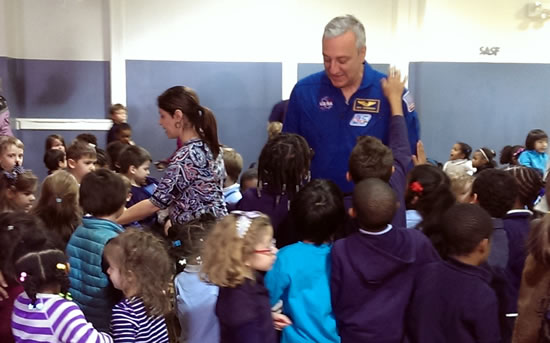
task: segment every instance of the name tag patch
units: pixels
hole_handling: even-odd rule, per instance
[[[354,112],[356,112],[379,113],[380,109],[380,100],[378,99],[362,99],[358,98],[354,100],[353,109]]]
[[[408,111],[411,112],[415,110],[415,104],[414,99],[411,93],[407,89],[407,91],[403,96],[402,98],[405,103],[407,106]]]
[[[368,124],[372,117],[372,115],[371,114],[361,113],[355,113],[349,124],[350,124],[350,126],[364,127]]]

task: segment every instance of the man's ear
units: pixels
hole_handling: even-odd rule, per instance
[[[73,161],[75,160],[69,158],[68,160],[67,158],[67,165],[70,169],[74,169],[76,166],[76,161]]]
[[[353,207],[349,209],[348,212],[349,216],[352,218],[356,218],[357,216],[357,214]]]
[[[346,179],[348,182],[352,182],[352,180],[351,175],[349,171],[347,171],[346,174]]]

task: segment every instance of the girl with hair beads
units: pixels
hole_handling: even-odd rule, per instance
[[[36,192],[38,180],[36,176],[29,170],[25,171],[20,167],[16,167],[12,172],[0,171],[0,212],[6,212],[21,211],[28,212],[31,208],[35,199],[34,193]]]
[[[418,165],[410,171],[408,177],[409,181],[405,193],[405,201],[407,209],[407,228],[416,228],[421,230],[429,237],[438,230],[440,218],[443,213],[454,204],[456,200],[450,188],[450,179],[445,173],[435,166],[429,165]]]
[[[13,171],[15,167],[24,165],[23,164],[24,148],[24,144],[18,139],[14,137],[10,136],[0,136],[0,170],[11,172]]]
[[[292,230],[292,225],[288,219],[288,213],[292,199],[302,186],[309,182],[310,175],[309,171],[312,153],[306,140],[300,135],[289,133],[281,133],[269,140],[262,149],[259,160],[258,171],[258,187],[247,190],[237,205],[237,210],[250,211],[259,211],[269,216],[273,225],[278,248],[297,242],[297,238]]]
[[[18,255],[14,256],[15,271],[18,280],[26,291],[19,295],[15,301],[12,319],[12,330],[16,342],[28,342],[32,341],[49,342],[114,342],[108,334],[99,332],[87,321],[79,307],[72,300],[68,293],[69,285],[68,271],[69,267],[65,253],[60,250],[52,248],[47,244],[36,250],[30,248],[26,242],[21,242],[17,248]]]
[[[59,171],[49,176],[43,181],[40,196],[36,205],[30,212],[43,220],[46,228],[60,239],[65,247],[75,229],[81,224],[82,212],[78,202],[79,190],[79,186],[74,177],[66,171]]]
[[[491,168],[496,168],[496,163],[494,160],[496,153],[492,150],[486,147],[482,147],[474,152],[472,160],[472,165],[476,170],[475,174],[476,174],[486,169]]]
[[[223,182],[225,173],[220,144],[218,140],[216,120],[211,110],[201,105],[187,87],[175,86],[162,93],[157,99],[160,117],[159,123],[163,128],[168,138],[178,138],[182,141],[183,145],[172,158],[151,198],[143,200],[130,208],[117,220],[121,224],[126,224],[143,219],[162,209],[170,208],[169,218],[172,224],[183,223],[199,217],[206,212],[218,217],[226,216],[227,212],[223,195]]]
[[[170,254],[175,259],[178,273],[174,281],[174,286],[176,291],[177,315],[180,323],[181,331],[180,342],[195,343],[220,343],[220,334],[219,323],[215,313],[215,308],[219,290],[218,286],[201,280],[200,275],[202,262],[201,251],[203,247],[204,241],[216,223],[216,218],[206,213],[200,219],[196,219],[184,224],[176,224],[169,229],[168,235],[172,243]]]
[[[467,174],[472,175],[475,171],[472,165],[472,161],[469,160],[472,149],[469,145],[463,142],[458,142],[453,145],[450,154],[450,159],[445,163],[443,167],[443,171],[450,175],[453,174],[460,175]]]
[[[290,317],[293,323],[285,328],[282,333],[281,343],[296,342],[340,342],[332,309],[330,294],[330,254],[334,237],[341,229],[346,217],[343,195],[338,186],[330,180],[317,179],[312,181],[301,190],[295,197],[291,205],[291,214],[296,225],[296,229],[300,237],[300,242],[284,247],[278,252],[276,261],[272,269],[266,275],[265,280],[266,286],[269,291],[271,305],[275,306],[281,299],[283,304],[283,313]]]
[[[526,150],[520,153],[518,160],[519,164],[527,167],[534,168],[540,171],[542,176],[545,177],[546,170],[548,162],[548,155],[546,152],[548,145],[548,136],[543,130],[539,129],[534,129],[529,132],[526,138],[525,146]]]
[[[170,310],[170,303],[167,293],[172,273],[172,264],[161,240],[151,233],[135,229],[128,229],[111,240],[105,247],[104,253],[108,266],[107,273],[114,287],[122,291],[125,299],[113,307],[111,323],[111,333],[115,342],[169,343],[169,338],[166,323],[164,317]]]
[[[22,241],[27,245],[43,244],[46,240],[45,232],[42,230],[41,223],[34,216],[20,212],[8,212],[0,214],[0,276],[5,283],[1,285],[6,293],[4,300],[0,295],[0,335],[2,342],[9,343],[14,342],[14,339],[11,328],[11,319],[14,301],[19,294],[24,291],[23,287],[18,283],[13,268],[13,255],[17,244]]]
[[[502,148],[502,149],[500,153],[500,159],[499,161],[501,165],[507,165],[508,169],[510,167],[518,166],[519,164],[519,160],[518,162],[519,155],[526,149],[522,146],[520,145],[510,146],[512,145],[507,145]]]
[[[63,150],[61,151],[66,152],[66,145],[64,139],[61,135],[57,134],[52,134],[47,137],[45,143],[45,149],[46,151],[52,149],[59,150]]]
[[[221,330],[221,342],[228,343],[255,343],[259,342],[270,343],[276,343],[276,337],[274,327],[274,320],[278,322],[280,328],[291,323],[286,316],[276,314],[272,317],[268,291],[265,287],[262,273],[271,269],[276,257],[277,250],[274,245],[273,238],[273,230],[268,217],[258,212],[248,212],[234,211],[217,223],[215,227],[206,240],[202,256],[203,260],[202,271],[208,281],[220,287],[216,310]]]

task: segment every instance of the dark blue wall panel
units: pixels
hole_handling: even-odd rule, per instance
[[[421,123],[421,136],[430,157],[446,162],[452,145],[457,141],[464,141],[471,145],[473,150],[486,145],[499,153],[503,146],[509,144],[523,144],[528,131],[534,128],[541,128],[550,133],[550,64],[517,64],[417,62],[410,65],[410,87],[416,99],[416,103]]]
[[[299,63],[298,66],[298,80],[299,80],[307,76],[320,71],[324,70],[324,66],[323,63]],[[379,71],[383,73],[387,73],[388,68],[390,64],[371,64],[371,65],[374,69]]]
[[[251,162],[256,161],[267,137],[266,129],[267,119],[274,104],[281,100],[281,83],[282,67],[281,63],[243,63],[150,61],[127,61],[127,99],[129,115],[128,121],[133,128],[133,141],[149,150],[155,160],[168,157],[176,148],[176,141],[167,139],[163,130],[158,124],[159,119],[156,98],[167,88],[177,85],[189,86],[197,91],[202,105],[212,109],[218,121],[218,134],[222,143],[232,147],[242,154],[245,161],[245,168]]]

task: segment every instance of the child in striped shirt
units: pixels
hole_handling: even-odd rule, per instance
[[[15,301],[12,317],[12,331],[16,342],[42,342],[109,343],[114,341],[108,334],[99,332],[86,320],[82,312],[76,304],[70,300],[68,293],[69,283],[67,258],[62,250],[44,248],[32,251],[34,247],[22,243],[15,256],[15,270],[18,280],[22,285],[25,291],[19,295]]]
[[[115,342],[168,343],[169,339],[166,323],[164,317],[170,310],[170,300],[167,294],[172,275],[172,264],[162,241],[151,233],[135,229],[129,229],[112,239],[105,247],[104,254],[109,266],[107,272],[112,282],[114,287],[122,291],[125,298],[113,308],[111,322],[111,333]]]

